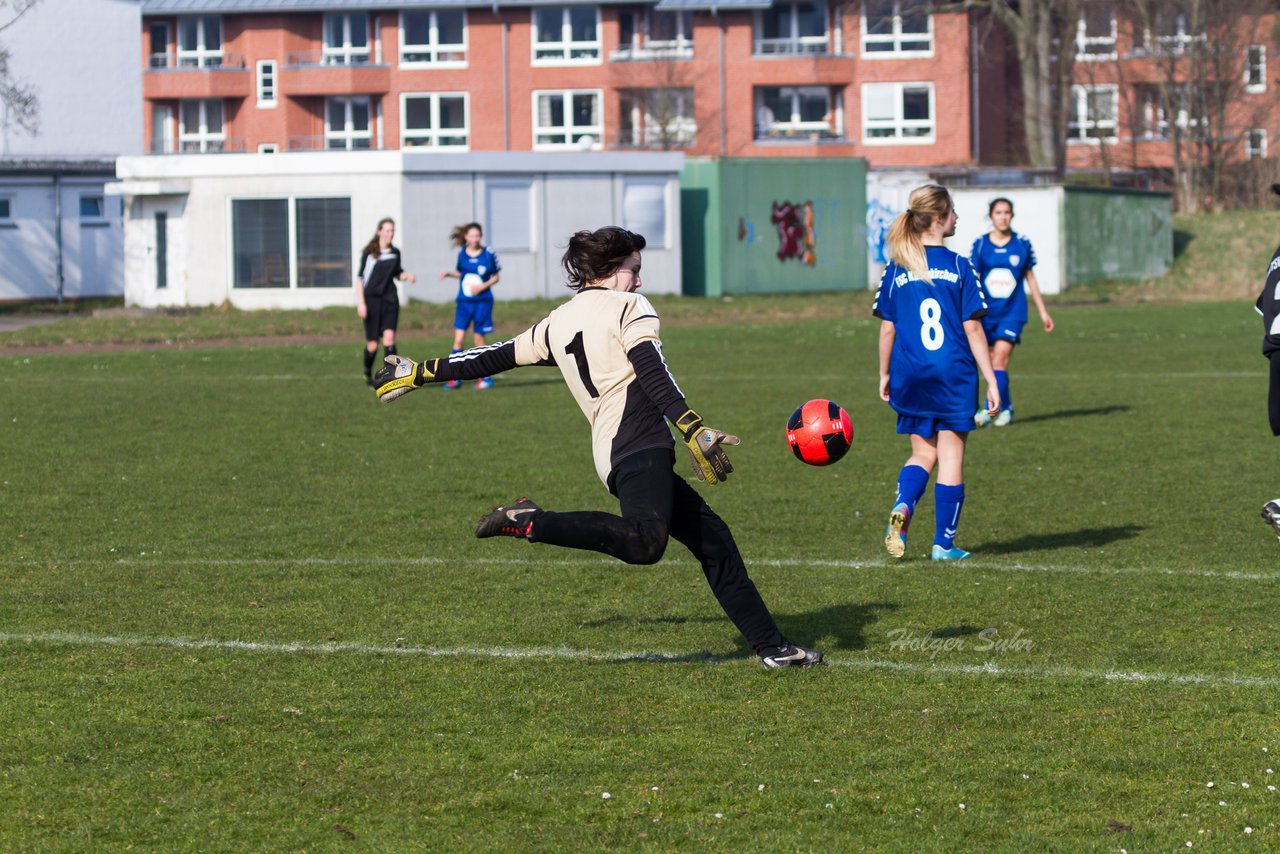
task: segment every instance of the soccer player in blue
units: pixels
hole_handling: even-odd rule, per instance
[[[939,468],[935,489],[936,532],[931,554],[932,560],[958,560],[971,555],[953,544],[964,499],[963,458],[968,433],[975,427],[973,412],[978,400],[978,370],[987,384],[987,413],[994,415],[1001,405],[981,319],[988,307],[968,260],[944,247],[944,238],[955,234],[956,215],[950,194],[942,186],[926,185],[911,191],[908,209],[894,220],[885,241],[890,259],[875,299],[874,314],[882,319],[879,342],[880,396],[898,413],[897,433],[910,435],[912,453],[900,473],[897,492],[885,536],[886,551],[895,559],[905,555],[907,530],[935,465]]]
[[[984,411],[977,411],[975,422],[980,428],[990,423],[998,427],[1007,426],[1013,420],[1013,407],[1009,384],[1008,367],[1013,347],[1020,343],[1022,330],[1028,319],[1026,291],[1030,290],[1047,333],[1054,329],[1054,322],[1045,307],[1033,269],[1036,263],[1034,250],[1027,237],[1012,231],[1013,205],[1008,198],[995,198],[989,205],[989,216],[994,229],[975,240],[970,253],[970,261],[987,297],[988,313],[983,319],[984,330],[991,347],[990,356],[1003,407],[994,419]]]
[[[455,227],[451,233],[451,242],[459,249],[455,269],[441,272],[440,279],[455,278],[459,280],[454,324],[455,334],[451,353],[461,352],[466,330],[470,327],[473,331],[474,346],[479,347],[485,344],[484,336],[492,333],[494,297],[491,289],[499,282],[501,266],[495,253],[491,248],[482,245],[483,231],[479,223],[472,222]],[[491,389],[494,383],[492,377],[486,376],[477,380],[473,387],[478,390]],[[461,381],[454,380],[444,384],[445,389],[460,388]]]

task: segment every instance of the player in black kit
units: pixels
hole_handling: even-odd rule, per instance
[[[387,402],[430,382],[473,379],[528,365],[556,366],[591,426],[593,454],[598,476],[619,500],[621,515],[598,512],[551,512],[524,497],[481,518],[476,537],[505,536],[608,554],[632,565],[659,562],[671,537],[686,546],[700,562],[716,600],[768,668],[821,665],[822,653],[792,645],[782,634],[748,574],[730,530],[693,487],[674,472],[674,441],[667,422],[674,424],[692,458],[695,477],[714,486],[734,471],[721,444],[738,445],[737,438],[704,425],[700,416],[688,406],[662,355],[657,312],[646,298],[638,294],[644,237],[614,226],[572,234],[562,262],[575,296],[512,340],[420,363],[393,355],[374,378],[379,399]]]
[[[367,385],[373,386],[372,368],[375,361],[380,336],[387,356],[396,354],[395,337],[398,320],[399,303],[396,282],[397,278],[409,283],[416,281],[415,275],[402,269],[399,249],[392,244],[395,232],[394,220],[388,217],[380,220],[374,236],[363,250],[355,282],[358,313],[364,322],[366,341],[364,356],[364,374]]]
[[[1263,355],[1270,361],[1270,373],[1268,407],[1270,425],[1274,436],[1280,436],[1280,248],[1276,249],[1268,267],[1264,287],[1256,303],[1256,309],[1263,316],[1265,330],[1262,347]],[[1262,516],[1280,538],[1280,498],[1266,503],[1262,510]],[[1280,183],[1272,185],[1271,190],[1280,196]]]

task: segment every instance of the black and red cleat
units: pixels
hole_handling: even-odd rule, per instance
[[[486,538],[498,536],[506,536],[522,539],[528,539],[532,528],[534,515],[541,511],[540,507],[525,496],[510,505],[496,508],[480,520],[475,532],[476,538]]]

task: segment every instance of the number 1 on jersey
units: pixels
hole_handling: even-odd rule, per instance
[[[585,351],[583,331],[579,331],[577,334],[565,348],[566,353],[573,356],[577,365],[580,378],[586,390],[592,398],[597,398],[599,394],[591,378]]]

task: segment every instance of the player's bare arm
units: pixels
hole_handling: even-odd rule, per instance
[[[881,400],[889,402],[889,384],[891,356],[896,335],[896,330],[893,323],[887,320],[882,320],[879,337],[879,392]]]
[[[981,374],[987,387],[987,393],[986,397],[988,414],[993,417],[999,413],[1001,400],[990,357],[987,339],[980,320],[966,320],[963,324],[970,348],[977,363]]]
[[[1046,307],[1042,297],[1041,292],[1038,286],[1038,282],[1033,269],[1028,269],[1026,273],[1026,282],[1043,323],[1045,332],[1049,333],[1054,330],[1055,324]]]

